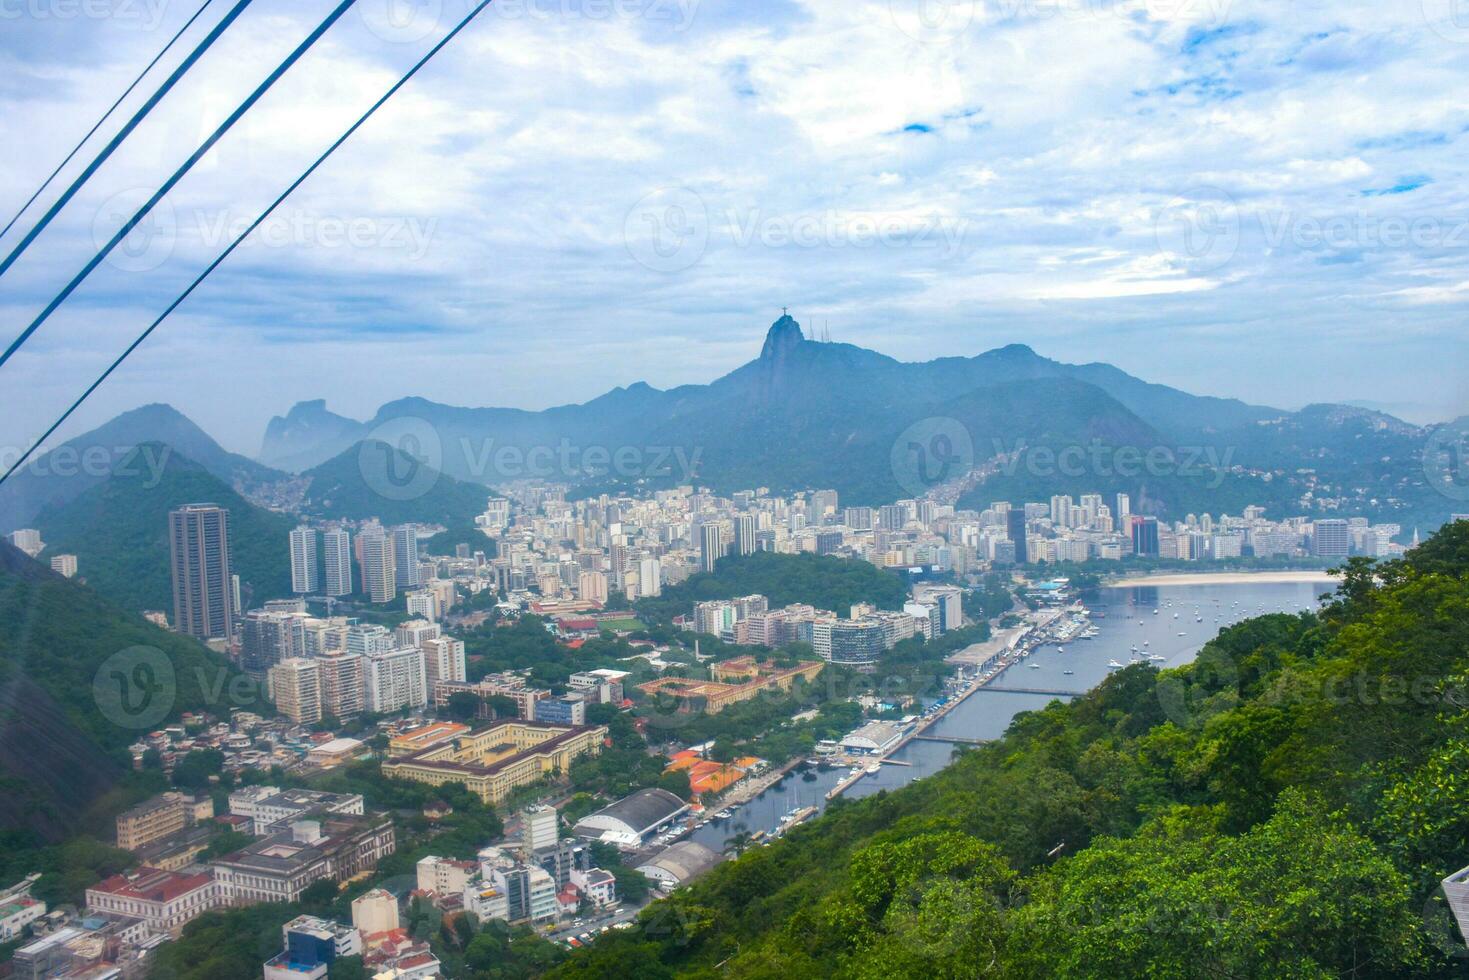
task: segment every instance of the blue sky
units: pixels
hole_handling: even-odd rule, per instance
[[[1288,408],[1314,401],[1365,401],[1419,422],[1468,413],[1469,195],[1465,191],[1469,25],[1449,0],[1380,3],[1315,0],[778,0],[756,4],[694,0],[515,0],[493,7],[295,197],[262,237],[246,246],[100,391],[71,432],[148,401],[172,402],[232,449],[254,452],[269,417],[313,396],[357,418],[408,394],[456,404],[547,407],[641,380],[660,387],[710,380],[757,354],[765,329],[785,304],[806,325],[907,360],[974,353],[1018,341],[1063,361],[1108,361],[1149,380]],[[157,220],[96,274],[4,371],[0,446],[25,443],[270,199],[466,9],[466,0],[363,0],[171,197]],[[178,0],[0,0],[0,193],[0,213],[8,217],[197,4]],[[136,205],[333,5],[325,0],[259,0],[2,282],[0,320],[13,336]]]

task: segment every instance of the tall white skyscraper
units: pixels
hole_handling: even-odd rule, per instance
[[[418,560],[418,530],[416,525],[408,524],[393,528],[392,534],[396,588],[400,591],[417,588],[421,584]]]
[[[369,654],[364,659],[364,693],[366,710],[372,713],[391,713],[407,707],[424,707],[427,703],[427,680],[423,650],[411,647]]]
[[[713,572],[717,561],[724,556],[724,545],[722,529],[718,524],[710,522],[700,525],[700,567],[703,572]]]
[[[640,597],[657,596],[661,594],[662,575],[661,562],[656,558],[642,558],[638,564],[638,593]]]
[[[739,514],[733,518],[733,552],[738,555],[749,555],[754,553],[756,548],[756,524],[754,515],[748,514]]]
[[[422,647],[425,657],[425,669],[430,692],[437,681],[463,682],[467,678],[466,649],[463,641],[450,637],[438,637],[425,641]]]
[[[352,552],[350,535],[345,529],[337,527],[326,530],[323,536],[323,550],[325,591],[326,595],[334,597],[348,595],[353,592],[352,573]]]
[[[292,580],[292,588],[295,593],[303,595],[315,593],[319,590],[319,584],[317,567],[317,531],[303,524],[290,532],[290,556]]]
[[[386,603],[392,601],[397,592],[396,572],[393,543],[382,527],[370,524],[359,532],[358,542],[361,550],[362,582],[363,591],[372,603]]]

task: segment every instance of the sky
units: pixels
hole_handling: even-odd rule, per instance
[[[1469,9],[1455,0],[509,0],[494,4],[318,172],[97,393],[61,435],[76,434],[138,404],[170,402],[234,451],[257,452],[267,420],[312,397],[358,419],[406,395],[458,405],[538,408],[587,400],[617,385],[705,383],[751,359],[784,305],[808,329],[908,360],[975,354],[1014,342],[1065,362],[1107,361],[1149,381],[1291,409],[1320,400],[1364,404],[1422,423],[1468,414],[1469,162]],[[467,0],[360,0],[0,371],[0,449],[28,445],[251,219],[468,10]],[[0,228],[203,0],[0,0]],[[256,0],[0,281],[0,333],[13,338],[163,180],[325,15],[336,0]],[[229,6],[213,0],[188,43]]]

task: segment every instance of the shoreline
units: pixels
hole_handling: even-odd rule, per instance
[[[1149,575],[1130,576],[1116,581],[1103,583],[1101,588],[1118,588],[1144,586],[1193,586],[1249,584],[1287,584],[1338,581],[1324,570],[1300,570],[1294,571],[1227,572],[1205,573],[1164,573]]]

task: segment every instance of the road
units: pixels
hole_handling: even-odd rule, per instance
[[[630,906],[625,903],[609,915],[591,915],[583,919],[581,925],[571,925],[546,934],[546,938],[554,942],[563,943],[573,937],[579,937],[584,933],[588,933],[623,922],[632,921],[643,908]]]

